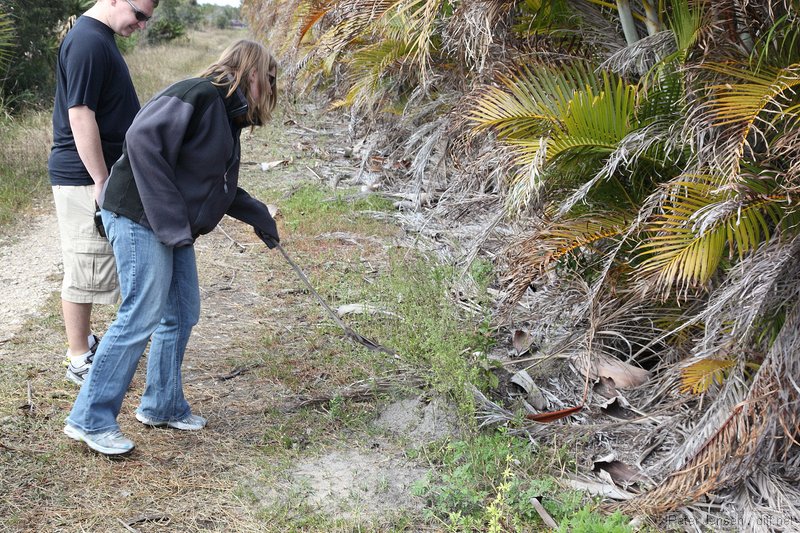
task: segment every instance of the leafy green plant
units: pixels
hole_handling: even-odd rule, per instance
[[[584,507],[584,496],[579,492],[561,489],[556,481],[546,474],[549,459],[539,453],[533,445],[500,431],[489,433],[479,433],[465,440],[448,442],[441,446],[431,445],[424,454],[437,464],[436,472],[413,486],[413,492],[427,501],[427,514],[433,519],[440,521],[450,531],[512,531],[537,530],[543,526],[541,519],[531,503],[531,498],[537,498],[554,518],[565,524],[624,524],[628,520],[620,516],[608,521]],[[623,529],[599,529],[596,531],[627,531]]]
[[[474,407],[469,384],[484,389],[496,381],[486,354],[493,341],[486,333],[484,317],[462,316],[450,297],[451,288],[458,276],[452,268],[431,265],[422,258],[394,257],[389,269],[370,287],[366,298],[378,307],[386,309],[403,319],[390,321],[372,319],[366,324],[372,337],[384,339],[402,355],[403,359],[417,368],[426,369],[423,373],[430,386],[452,399],[463,414],[472,414]]]
[[[604,516],[593,511],[591,507],[586,506],[573,515],[562,520],[559,525],[558,533],[629,533],[634,531],[632,527],[628,525],[628,520],[625,516],[618,512],[608,516]]]

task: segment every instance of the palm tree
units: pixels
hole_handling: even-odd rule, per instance
[[[593,285],[579,311],[590,325],[592,309],[607,298],[612,285],[616,297],[651,305],[683,302],[691,309],[648,339],[628,339],[638,347],[628,361],[673,339],[680,355],[673,365],[684,378],[684,390],[707,391],[714,378],[723,385],[685,443],[665,461],[673,471],[659,487],[623,507],[629,511],[659,514],[690,504],[714,491],[729,489],[753,508],[762,505],[755,497],[755,487],[747,485],[748,475],[765,479],[786,498],[784,506],[792,517],[800,517],[800,502],[786,480],[775,474],[773,464],[797,458],[800,391],[787,376],[797,375],[799,341],[797,308],[800,213],[797,183],[798,136],[796,130],[799,114],[796,17],[791,13],[778,20],[753,21],[758,39],[737,58],[727,43],[712,45],[702,41],[705,27],[714,20],[673,3],[673,33],[677,51],[662,57],[631,88],[637,94],[646,94],[654,106],[633,107],[624,135],[614,139],[606,135],[626,100],[619,96],[607,99],[618,103],[616,110],[605,109],[601,115],[606,122],[589,118],[586,106],[572,104],[583,89],[600,110],[604,102],[590,80],[559,93],[539,90],[564,75],[543,69],[504,82],[505,88],[487,87],[475,103],[472,117],[477,130],[492,128],[515,154],[512,184],[527,176],[529,189],[550,189],[548,199],[556,216],[530,236],[513,245],[511,296],[517,298],[548,269],[590,280]],[[649,168],[653,176],[631,200],[629,213],[609,216],[603,192],[620,165],[583,165],[584,174],[574,195],[557,194],[560,186],[575,180],[570,154],[584,163],[595,155],[605,158],[621,151],[626,138],[668,118],[680,127],[663,130],[647,148],[657,153],[674,155],[663,168],[650,167],[643,151],[632,151],[625,161],[630,174]],[[588,125],[591,150],[584,152],[586,144],[558,142],[573,123]],[[584,330],[582,344],[591,355],[604,345],[596,327]],[[689,345],[679,334],[691,327],[700,327],[701,341]],[[555,102],[558,112],[545,113],[541,101]],[[661,114],[681,102],[681,116]],[[629,180],[622,189],[637,191]],[[587,203],[585,207],[575,205],[576,197]],[[741,31],[731,33],[742,43]],[[660,372],[669,375],[669,364]]]

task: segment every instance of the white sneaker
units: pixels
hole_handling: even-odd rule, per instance
[[[77,365],[70,360],[67,366],[66,374],[65,378],[79,386],[82,386],[93,362],[94,352],[89,351],[86,355],[82,362],[78,363]]]
[[[69,350],[66,351],[65,358],[63,363],[66,368],[67,366],[66,379],[80,386],[82,385],[93,361],[93,358],[99,345],[100,338],[93,334],[89,336],[90,350],[86,355],[84,359],[75,364],[71,358]]]
[[[197,415],[191,414],[179,420],[161,421],[157,421],[149,418],[137,411],[135,414],[137,420],[146,425],[154,427],[167,427],[181,430],[192,431],[196,431],[204,428],[207,423],[206,419]]]
[[[64,428],[64,433],[70,438],[74,440],[84,442],[89,448],[105,455],[119,455],[129,453],[135,446],[133,442],[125,437],[118,429],[92,434],[86,432],[67,423]]]

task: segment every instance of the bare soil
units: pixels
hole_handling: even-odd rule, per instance
[[[64,379],[63,357],[65,345],[60,314],[60,251],[52,206],[46,201],[38,213],[5,232],[0,248],[0,531],[285,531],[285,523],[302,524],[306,531],[392,530],[400,523],[418,523],[423,502],[411,495],[410,486],[425,475],[430,466],[407,459],[406,449],[450,430],[446,417],[408,398],[395,398],[390,390],[370,401],[350,402],[337,410],[323,401],[298,409],[304,398],[332,395],[337,389],[391,367],[377,355],[344,340],[278,253],[268,251],[245,225],[226,217],[217,230],[196,242],[203,314],[190,342],[184,365],[185,390],[195,412],[209,418],[208,428],[194,433],[143,427],[132,417],[144,384],[144,368],[141,364],[118,418],[122,429],[137,445],[129,456],[110,460],[65,437],[61,428],[78,390]],[[317,114],[312,108],[276,119],[276,124],[252,136],[244,134],[244,186],[263,200],[280,205],[299,185],[334,167],[346,170],[353,163],[335,156],[348,143],[343,124],[316,122],[313,129],[293,126]],[[348,238],[305,233],[280,222],[284,245],[313,280],[333,280],[353,262],[368,261],[377,269],[399,231],[390,228],[360,236],[357,223],[345,227]],[[101,334],[115,314],[111,307],[97,308],[93,326]],[[291,156],[294,164],[263,172],[258,163]],[[330,231],[342,225],[331,220]]]

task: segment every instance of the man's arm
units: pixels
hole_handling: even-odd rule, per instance
[[[70,124],[78,153],[82,162],[95,183],[95,200],[97,201],[102,190],[103,185],[108,177],[108,173],[103,154],[98,125],[95,118],[95,112],[86,106],[75,106],[68,110]]]

